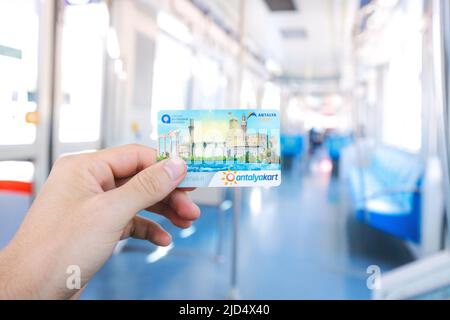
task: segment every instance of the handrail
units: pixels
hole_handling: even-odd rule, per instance
[[[434,255],[421,260],[416,261],[382,275],[380,281],[381,289],[373,292],[373,299],[413,299],[442,290],[450,286],[450,280],[448,276],[450,265],[450,256],[448,251],[443,251]]]
[[[410,193],[420,194],[422,192],[421,189],[417,188],[412,189],[408,188],[403,189],[399,188],[393,188],[389,189],[386,189],[379,191],[373,193],[369,195],[364,197],[365,202],[366,201],[378,198],[383,196],[395,194]]]
[[[31,182],[15,181],[10,181],[0,180],[0,192],[4,191],[8,192],[12,192],[25,194],[30,195],[32,194],[33,185]]]

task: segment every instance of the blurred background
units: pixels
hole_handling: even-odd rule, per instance
[[[173,244],[166,249],[136,240],[123,241],[85,290],[82,299],[438,299],[450,297],[450,265],[448,219],[450,204],[450,109],[450,2],[441,0],[81,0],[0,0],[0,248],[5,247],[17,230],[32,201],[45,180],[54,161],[60,156],[128,143],[157,146],[156,112],[166,109],[220,109],[233,108],[278,109],[281,115],[283,182],[279,188],[201,189],[191,194],[202,210],[202,217],[188,230],[175,229],[163,218],[150,213],[141,213],[158,221],[173,234]]]

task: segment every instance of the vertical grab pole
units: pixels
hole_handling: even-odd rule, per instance
[[[438,0],[432,0],[432,29],[433,45],[434,79],[435,99],[439,113],[438,114],[440,132],[439,133],[442,138],[440,140],[442,151],[442,160],[444,163],[444,181],[445,203],[448,219],[450,216],[450,181],[450,165],[449,144],[448,135],[450,122],[447,103],[445,94],[446,90],[445,55],[445,46],[444,15],[445,10],[444,3]],[[445,235],[445,241],[450,242],[450,234]]]
[[[221,264],[224,260],[223,254],[224,240],[225,234],[224,236],[225,224],[225,212],[232,207],[232,200],[223,200],[219,207],[217,211],[217,239],[216,250],[215,261]],[[222,191],[222,198],[224,197],[224,193]]]
[[[238,281],[238,263],[239,241],[239,222],[241,211],[241,192],[242,192],[239,188],[235,188],[233,195],[233,207],[232,230],[232,245],[231,268],[231,279],[229,297],[231,299],[237,300],[239,298]]]
[[[231,299],[238,299],[239,296],[238,291],[238,268],[239,234],[239,222],[241,207],[241,191],[239,188],[235,188],[233,194],[233,210],[232,241],[231,270],[231,277],[229,297]],[[241,103],[241,96],[245,58],[245,47],[244,40],[245,30],[246,0],[239,0],[239,52],[237,58],[237,84],[235,92],[234,101],[235,106],[239,106]]]
[[[222,202],[219,207],[217,211],[217,241],[216,248],[215,261],[220,263],[223,262],[223,247],[224,227],[224,202]]]
[[[58,9],[58,5],[55,0],[42,2],[39,5],[41,13],[39,24],[40,25],[39,36],[40,42],[39,55],[39,65],[38,86],[39,90],[37,110],[39,114],[40,121],[40,125],[37,126],[36,139],[37,150],[35,162],[36,169],[35,172],[35,182],[33,190],[33,197],[38,193],[48,176],[52,163],[50,152],[52,141],[52,135],[51,131],[54,100],[55,67],[56,35]]]

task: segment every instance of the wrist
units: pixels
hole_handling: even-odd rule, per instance
[[[51,249],[47,250],[46,254],[39,253],[39,248],[29,248],[25,249],[13,241],[4,250],[0,251],[0,300],[29,299],[68,299],[72,297],[78,299],[77,294],[80,290],[69,290],[66,286],[66,277],[65,268],[63,268],[55,261],[51,257],[56,256]]]
[[[5,300],[16,299],[20,298],[16,294],[13,285],[16,281],[14,275],[16,268],[13,267],[14,263],[13,262],[13,257],[9,253],[7,247],[0,252],[0,300]]]
[[[0,252],[0,299],[12,300],[17,299],[39,299],[37,288],[34,281],[32,270],[28,270],[29,264],[27,267],[25,260],[12,253],[15,252],[9,246]]]
[[[9,270],[8,261],[6,257],[4,251],[0,251],[0,300],[10,299],[10,296],[8,287],[10,276],[8,270]]]

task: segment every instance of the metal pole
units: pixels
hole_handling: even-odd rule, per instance
[[[224,212],[222,209],[222,205],[221,205],[218,210],[217,215],[217,232],[218,230],[217,239],[216,255],[215,258],[216,262],[221,263],[223,262],[223,239],[224,231],[223,233],[224,227]]]
[[[42,11],[39,36],[41,43],[39,50],[39,67],[38,84],[39,92],[37,109],[39,113],[40,122],[37,127],[36,138],[36,143],[38,152],[35,155],[35,164],[36,168],[35,172],[34,196],[38,193],[48,176],[52,163],[51,149],[52,141],[52,118],[54,102],[55,65],[56,39],[56,28],[58,9],[57,3],[53,0],[44,2],[39,5]]]
[[[232,227],[233,231],[232,238],[231,276],[231,282],[229,296],[230,299],[235,299],[235,300],[239,298],[238,283],[238,263],[239,241],[239,220],[241,212],[241,189],[235,188],[233,196],[233,212]]]
[[[218,209],[217,216],[218,214],[217,225],[217,236],[216,253],[215,260],[218,264],[224,262],[223,249],[224,245],[225,227],[225,212],[231,208],[232,206],[232,201],[230,200],[223,200]],[[222,199],[224,196],[224,192],[222,192]]]
[[[450,216],[450,164],[448,132],[450,123],[447,103],[445,95],[446,85],[445,61],[444,24],[443,18],[444,6],[439,0],[434,0],[432,3],[432,25],[434,73],[434,79],[435,99],[438,112],[438,119],[441,120],[439,125],[440,131],[439,133],[442,138],[440,139],[442,158],[444,170],[444,190],[445,194],[447,217],[449,220]],[[446,242],[450,242],[450,234],[448,231],[445,237]]]
[[[233,195],[233,207],[232,244],[231,267],[231,279],[229,297],[231,299],[239,299],[238,286],[238,260],[239,238],[239,220],[241,209],[241,190],[235,187]],[[240,106],[240,101],[243,78],[243,73],[245,58],[245,49],[244,44],[245,26],[246,0],[239,0],[239,34],[240,46],[237,64],[238,65],[237,72],[237,85],[234,102],[236,106]]]

